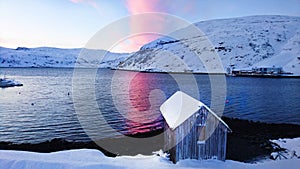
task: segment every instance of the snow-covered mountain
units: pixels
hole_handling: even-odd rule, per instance
[[[300,75],[300,17],[269,15],[271,16],[253,16],[228,19],[222,19],[198,22],[193,24],[200,29],[204,34],[200,35],[190,34],[190,27],[184,28],[175,32],[169,37],[163,37],[143,46],[139,51],[131,54],[118,54],[108,52],[104,59],[97,57],[104,51],[98,50],[85,50],[88,60],[83,59],[76,61],[81,49],[64,49],[41,47],[43,48],[20,48],[14,49],[0,48],[0,67],[73,67],[76,62],[83,67],[94,65],[100,65],[100,67],[106,67],[144,71],[192,72],[207,72],[207,68],[212,72],[226,72],[228,68],[233,69],[251,69],[252,67],[267,66],[283,67],[283,71],[292,72],[296,75]],[[224,68],[217,67],[213,64],[219,57]],[[205,44],[207,37],[212,45]],[[170,38],[177,34],[180,38]],[[202,58],[200,61],[196,54]]]
[[[77,66],[85,67],[98,66],[104,68],[108,67],[111,68],[115,68],[122,61],[130,55],[126,53],[124,54],[117,53],[113,53],[101,50],[93,50],[77,48],[78,49],[65,49],[46,47],[32,48],[18,47],[17,49],[13,49],[0,47],[0,67],[74,67],[75,63],[77,63]],[[84,57],[78,58],[80,52],[83,52]],[[101,55],[106,52],[107,52],[102,60],[99,56]],[[88,60],[84,58],[88,58]]]
[[[250,69],[256,66],[270,66],[283,67],[283,70],[300,75],[300,17],[280,16],[250,16],[231,19],[224,19],[204,21],[193,24],[200,29],[211,42],[212,46],[197,45],[199,41],[203,41],[203,36],[197,36],[189,37],[189,28],[181,29],[173,34],[187,34],[187,37],[180,39],[173,39],[168,37],[164,37],[145,45],[137,52],[129,57],[126,61],[118,66],[124,69],[145,70],[150,70],[155,71],[159,70],[180,72],[185,71],[206,72],[203,62],[208,65],[214,62],[217,56],[213,53],[217,52],[223,64],[223,70],[214,70],[217,72],[225,72],[228,68],[233,69]],[[195,53],[204,58],[202,61],[197,60]]]

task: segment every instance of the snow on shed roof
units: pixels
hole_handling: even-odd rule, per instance
[[[178,91],[174,94],[161,105],[160,110],[161,111],[163,116],[170,128],[174,130],[176,128],[180,125],[191,116],[195,113],[202,107],[204,107],[214,116],[222,123],[231,131],[227,124],[203,103],[197,100],[192,97],[181,91]]]

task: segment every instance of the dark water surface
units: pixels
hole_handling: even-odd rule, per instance
[[[0,68],[0,75],[5,74],[8,78],[12,78],[23,83],[23,87],[0,88],[0,141],[9,141],[17,143],[28,142],[41,142],[57,138],[61,138],[73,141],[85,141],[90,140],[85,132],[90,132],[100,138],[113,137],[119,134],[131,134],[141,132],[145,132],[162,128],[162,118],[159,111],[159,107],[165,100],[178,90],[182,90],[196,97],[199,93],[201,101],[210,106],[211,96],[211,84],[207,75],[187,75],[179,74],[175,75],[151,73],[141,73],[125,71],[115,71],[103,69],[98,70],[96,76],[92,76],[94,70],[82,69],[79,76],[74,77],[72,86],[73,69],[53,68]],[[283,123],[300,124],[300,79],[260,78],[226,77],[227,89],[224,116],[271,123]],[[200,92],[195,91],[191,77],[195,78]],[[75,96],[74,88],[78,92]],[[86,129],[86,125],[92,128]],[[89,82],[93,78],[93,83]]]

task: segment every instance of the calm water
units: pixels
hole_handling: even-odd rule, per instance
[[[159,106],[177,90],[182,90],[196,97],[195,89],[190,81],[191,75],[177,75],[173,76],[166,74],[142,73],[122,71],[98,70],[95,77],[91,77],[93,70],[85,69],[80,71],[80,76],[75,77],[72,85],[73,69],[29,68],[0,68],[0,76],[5,73],[7,77],[15,79],[23,83],[24,87],[5,88],[0,90],[0,141],[10,141],[18,143],[25,142],[40,142],[57,138],[62,138],[74,141],[85,141],[89,140],[85,131],[97,138],[112,137],[123,134],[151,131],[162,127],[162,118],[159,111]],[[246,119],[271,123],[287,123],[300,124],[300,79],[244,78],[226,77],[227,90],[224,116]],[[199,89],[201,101],[210,106],[211,85],[207,75],[194,75]],[[90,83],[91,78],[94,82]]]

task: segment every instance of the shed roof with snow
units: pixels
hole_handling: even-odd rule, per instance
[[[210,113],[222,123],[231,131],[231,130],[227,124],[217,115],[210,109],[204,104],[200,101],[197,100],[192,97],[181,91],[178,91],[174,94],[167,100],[161,105],[160,110],[165,120],[171,129],[173,130],[179,126],[190,117],[195,113],[202,107],[205,107],[209,112]]]

